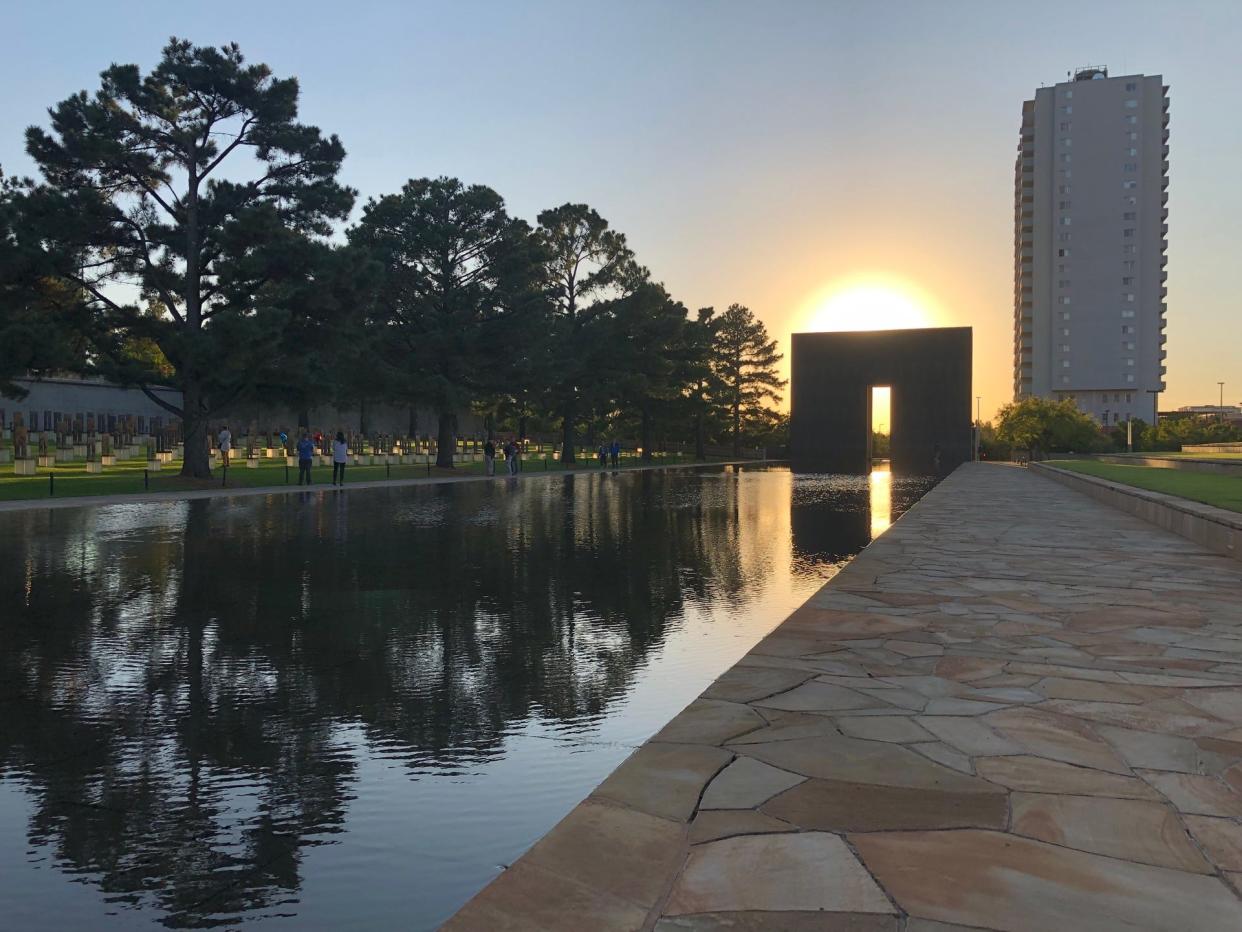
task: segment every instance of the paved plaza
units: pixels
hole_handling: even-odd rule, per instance
[[[446,927],[458,930],[820,930],[942,932],[953,930],[1242,930],[1242,567],[1019,467],[981,464],[962,466],[631,757],[533,848],[466,906]]]

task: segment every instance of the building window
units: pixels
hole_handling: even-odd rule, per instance
[[[1058,288],[1068,288],[1071,284],[1071,280],[1067,279],[1059,279],[1058,282]]]
[[[1070,163],[1072,160],[1072,155],[1069,153],[1061,153],[1060,160],[1064,163]]]
[[[1064,99],[1072,99],[1073,95],[1072,89],[1067,89],[1064,93]]]
[[[1136,331],[1133,325],[1122,325],[1121,331],[1123,335],[1132,334]]]
[[[1059,128],[1061,132],[1066,132],[1070,131],[1071,127],[1071,123],[1068,121],[1064,121],[1059,124]]]
[[[1061,335],[1064,337],[1070,337],[1070,328],[1061,328]]]
[[[1059,248],[1056,254],[1060,257],[1069,257],[1071,254],[1071,250],[1068,248]]]
[[[1137,90],[1137,82],[1127,82],[1125,85],[1125,91],[1130,92]]]
[[[1136,212],[1132,211],[1123,212],[1123,220],[1127,221],[1131,221],[1136,220]]]
[[[1125,362],[1128,367],[1132,367],[1135,366],[1135,358],[1126,358]]]
[[[1122,182],[1123,189],[1130,190],[1137,188],[1138,182],[1134,180],[1127,180]]]
[[[1134,131],[1129,131],[1127,134],[1128,139],[1132,141],[1137,141],[1138,137],[1138,133]]]
[[[1132,341],[1124,342],[1124,349],[1130,351],[1134,351],[1136,348],[1136,343]]]
[[[1060,108],[1062,112],[1067,115],[1072,115],[1072,106],[1066,105]]]
[[[1123,164],[1123,170],[1127,172],[1133,172],[1137,171],[1137,163],[1130,162]]]
[[[1126,383],[1135,383],[1135,376],[1132,374],[1126,374]]]
[[[1123,286],[1132,286],[1134,281],[1134,276],[1128,276],[1126,277],[1122,277],[1121,282]]]
[[[1061,379],[1063,384],[1069,384],[1071,380],[1068,375],[1063,375]]]
[[[1063,359],[1061,363],[1063,368],[1069,368],[1071,364],[1069,359]]]
[[[1123,238],[1133,238],[1135,232],[1135,228],[1123,228]]]
[[[1060,224],[1063,226],[1068,226],[1072,224],[1072,218],[1068,216],[1062,216],[1060,219]]]
[[[1129,156],[1137,156],[1137,148],[1133,147],[1127,148],[1126,154]]]
[[[1126,393],[1126,397],[1125,399],[1127,403],[1132,403],[1133,399],[1132,397],[1132,393],[1128,392]]]
[[[1137,198],[1132,195],[1128,196],[1123,196],[1123,204],[1130,206],[1136,206],[1137,202]]]
[[[1132,255],[1137,253],[1137,246],[1132,244],[1128,245],[1122,245],[1122,251],[1123,255]]]
[[[1058,241],[1063,242],[1069,242],[1072,238],[1072,234],[1068,232],[1062,232],[1058,234]]]
[[[1125,117],[1125,122],[1129,124],[1137,124],[1137,116],[1133,115],[1129,115]]]
[[[1067,184],[1063,184],[1058,187],[1058,193],[1064,195],[1069,194],[1071,189],[1071,185]]]
[[[1138,104],[1137,99],[1129,99],[1125,101],[1125,107],[1128,109],[1133,109],[1137,108]]]
[[[1072,139],[1068,137],[1066,137],[1061,140],[1064,147],[1072,147]]]
[[[1127,271],[1133,271],[1136,264],[1134,260],[1123,260],[1123,269]]]
[[[1067,305],[1071,304],[1071,300],[1070,296],[1062,296],[1058,298],[1059,303],[1063,305]]]
[[[1060,314],[1060,319],[1064,321],[1070,320],[1070,311],[1061,311]]]
[[[1125,309],[1121,311],[1121,317],[1126,319],[1135,318],[1135,311],[1132,309]]]
[[[1059,201],[1059,209],[1066,210],[1071,208],[1071,201],[1067,200]]]
[[[1070,350],[1070,344],[1061,344],[1060,347],[1061,352],[1066,352],[1067,354]]]

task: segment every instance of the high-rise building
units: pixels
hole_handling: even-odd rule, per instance
[[[1164,391],[1169,99],[1161,76],[1128,75],[1111,78],[1105,68],[1079,68],[1070,80],[1037,90],[1034,99],[1024,102],[1015,178],[1014,306],[1014,397],[1072,398],[1080,409],[1110,426],[1132,417],[1154,422],[1159,392]]]

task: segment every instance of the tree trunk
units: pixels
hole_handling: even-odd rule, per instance
[[[696,414],[695,423],[695,457],[697,461],[706,461],[705,442],[705,430],[704,417],[701,410]]]
[[[649,409],[643,405],[641,412],[640,435],[640,444],[642,448],[641,460],[645,462],[649,462],[653,460],[653,455],[651,433],[651,419]]]
[[[197,377],[188,372],[183,374],[183,410],[184,456],[183,465],[180,475],[184,477],[199,479],[211,478],[207,417],[201,389],[198,383]]]
[[[739,456],[741,447],[740,430],[741,419],[740,410],[740,405],[735,404],[733,409],[732,442],[732,453],[735,458]]]
[[[561,460],[563,464],[576,464],[575,448],[574,409],[572,404],[567,404],[564,410],[563,418]]]
[[[439,417],[436,466],[443,468],[453,468],[453,456],[456,450],[456,440],[454,427],[455,417],[452,412],[440,412]]]
[[[519,417],[518,426],[518,432],[519,440],[524,442],[527,437],[527,432],[528,418],[525,414]]]

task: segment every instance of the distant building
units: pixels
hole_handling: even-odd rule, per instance
[[[1080,409],[1109,426],[1133,417],[1154,421],[1159,392],[1164,390],[1169,100],[1161,76],[1129,75],[1109,78],[1106,68],[1080,68],[1071,80],[1037,90],[1034,99],[1025,102],[1015,170],[1014,397],[1072,398]]]

